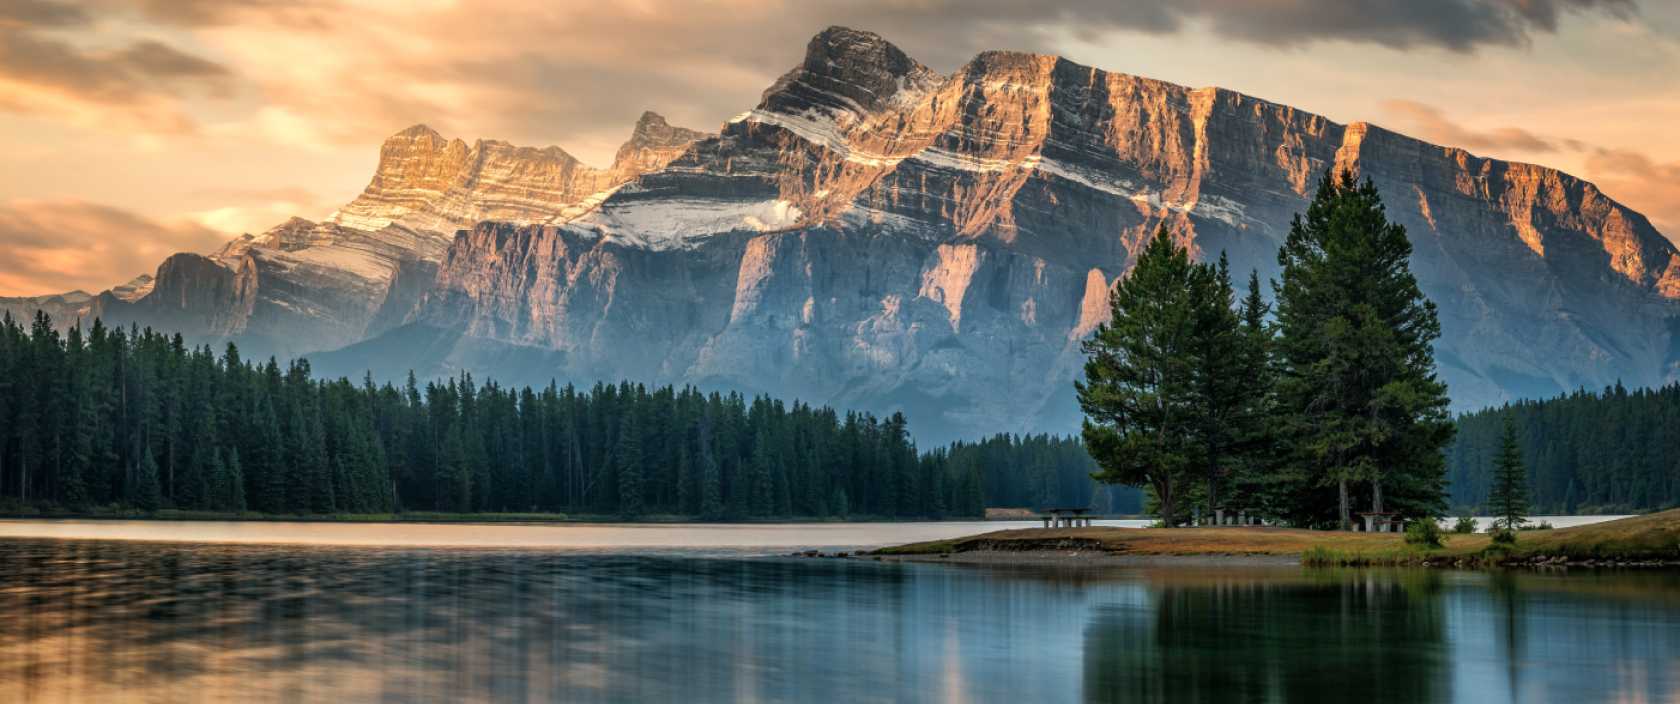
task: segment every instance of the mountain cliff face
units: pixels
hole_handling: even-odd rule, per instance
[[[362,195],[319,223],[295,217],[259,235],[243,235],[211,255],[179,254],[162,264],[150,291],[136,297],[114,290],[88,301],[83,310],[119,322],[133,322],[184,332],[195,340],[237,340],[252,354],[290,356],[352,344],[402,323],[431,282],[456,230],[487,219],[520,224],[570,219],[620,185],[648,170],[659,168],[704,134],[670,126],[658,114],[645,113],[609,169],[596,169],[582,164],[558,147],[537,149],[481,140],[470,147],[460,140],[447,140],[423,124],[404,130],[385,141],[376,173]]]
[[[1052,56],[989,51],[948,76],[931,71],[876,35],[834,27],[811,40],[805,60],[769,87],[757,106],[705,137],[646,115],[609,170],[590,169],[558,149],[520,150],[495,141],[466,145],[414,127],[386,142],[378,174],[363,195],[322,224],[295,221],[204,260],[230,273],[204,273],[205,290],[188,296],[159,276],[155,291],[131,304],[232,311],[193,319],[222,335],[301,336],[305,320],[346,349],[311,356],[330,373],[447,373],[463,369],[518,382],[631,378],[768,392],[874,411],[907,409],[925,438],[1076,427],[1070,382],[1080,369],[1079,343],[1107,314],[1106,295],[1151,232],[1164,225],[1201,258],[1228,254],[1236,270],[1275,274],[1275,251],[1323,173],[1346,168],[1374,181],[1415,245],[1413,268],[1441,311],[1440,368],[1460,409],[1613,381],[1650,385],[1680,377],[1680,253],[1640,215],[1572,176],[1542,167],[1489,160],[1361,123],[1349,125],[1219,88],[1195,89],[1086,67]]]

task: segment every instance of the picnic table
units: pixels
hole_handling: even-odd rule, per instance
[[[1059,527],[1069,527],[1090,526],[1092,519],[1086,515],[1090,510],[1089,508],[1049,508],[1041,518],[1044,524],[1044,528]]]

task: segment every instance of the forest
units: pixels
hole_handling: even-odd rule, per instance
[[[1452,503],[1465,511],[1481,509],[1487,503],[1495,453],[1499,450],[1505,416],[1512,417],[1527,475],[1528,501],[1533,514],[1604,514],[1627,513],[1680,506],[1680,383],[1656,389],[1629,390],[1618,384],[1596,393],[1582,390],[1548,400],[1524,401],[1459,416],[1457,439],[1446,455]]]
[[[513,389],[469,377],[399,385],[312,378],[307,360],[251,362],[230,343],[219,356],[208,346],[188,347],[180,335],[79,323],[61,333],[39,312],[27,328],[7,315],[0,323],[0,507],[8,512],[170,509],[284,515],[527,512],[632,518],[655,516],[726,520],[780,518],[915,518],[978,517],[986,506],[1093,506],[1109,511],[1139,509],[1138,493],[1095,485],[1095,465],[1076,437],[1002,435],[919,452],[903,415],[877,416],[761,397],[627,383]]]

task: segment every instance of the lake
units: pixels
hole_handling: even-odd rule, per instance
[[[947,524],[744,526],[591,526],[236,524],[246,542],[74,540],[21,536],[129,529],[130,537],[179,540],[212,523],[0,522],[0,573],[0,702],[114,701],[1099,701],[1680,702],[1680,573],[1595,571],[1490,573],[1416,570],[1309,570],[1292,567],[1015,568],[776,557],[769,548],[856,546],[894,530],[905,539],[937,538]],[[505,546],[521,529],[589,532],[559,547]],[[382,534],[423,544],[377,547],[356,543]],[[686,529],[692,545],[636,531]],[[264,530],[281,532],[290,544],[254,544]]]

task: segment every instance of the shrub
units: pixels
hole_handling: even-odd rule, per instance
[[[1458,517],[1452,528],[1452,532],[1460,534],[1470,534],[1476,532],[1477,527],[1477,523],[1476,519],[1468,515],[1463,515]]]
[[[1503,564],[1512,557],[1513,549],[1509,543],[1498,542],[1498,536],[1509,532],[1502,531],[1494,533],[1495,541],[1484,548],[1477,557],[1483,566],[1497,566]]]
[[[1437,521],[1425,518],[1420,520],[1413,521],[1406,526],[1404,539],[1407,544],[1417,546],[1429,548],[1438,548],[1442,546],[1442,531]]]
[[[1492,543],[1500,545],[1511,545],[1515,543],[1517,538],[1515,531],[1504,528],[1498,528],[1490,531],[1492,538]]]
[[[1523,526],[1522,530],[1552,530],[1554,527],[1548,522],[1543,522],[1533,525],[1527,525]]]

